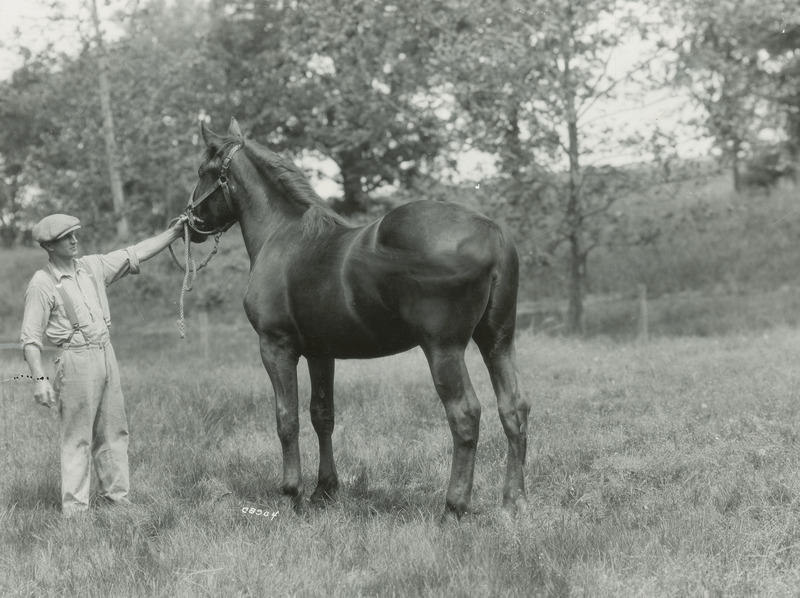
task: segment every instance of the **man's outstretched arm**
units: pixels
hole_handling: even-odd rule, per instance
[[[177,222],[171,227],[162,233],[153,237],[144,240],[134,245],[134,249],[139,261],[143,262],[153,257],[162,251],[169,245],[180,237],[183,233],[183,225],[186,220],[186,215],[181,215]]]

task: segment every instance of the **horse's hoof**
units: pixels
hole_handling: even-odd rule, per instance
[[[461,517],[454,512],[446,509],[442,514],[439,520],[439,524],[444,527],[452,526],[456,526],[460,523]]]
[[[445,509],[440,521],[444,524],[457,523],[461,521],[463,517],[469,513],[469,507],[465,504],[461,503],[455,504],[448,502],[445,507]]]
[[[284,494],[280,500],[281,511],[292,511],[297,514],[302,514],[305,510],[305,501],[302,493],[297,495],[293,494]]]
[[[317,507],[325,507],[334,502],[336,498],[337,493],[336,489],[326,489],[318,486],[312,494],[309,499],[312,506]]]
[[[517,518],[523,515],[527,512],[527,501],[525,497],[518,497],[515,499],[504,500],[502,509],[504,513],[513,518]]]

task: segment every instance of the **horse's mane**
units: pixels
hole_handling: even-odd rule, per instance
[[[235,145],[242,145],[259,171],[282,192],[285,198],[293,203],[303,211],[301,223],[303,234],[314,239],[327,231],[339,226],[350,227],[349,223],[341,216],[331,209],[313,188],[305,174],[290,160],[252,141],[245,143],[243,139],[235,135],[227,135],[222,139],[219,147],[209,147],[206,152],[205,161],[209,161],[220,152],[226,155]]]

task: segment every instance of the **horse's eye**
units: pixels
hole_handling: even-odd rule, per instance
[[[203,167],[201,166],[198,170],[198,177],[203,177],[205,172]]]

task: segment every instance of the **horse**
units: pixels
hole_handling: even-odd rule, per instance
[[[299,428],[297,372],[300,356],[306,358],[311,385],[310,418],[319,442],[318,483],[309,500],[315,506],[333,500],[340,485],[333,454],[335,360],[383,357],[421,346],[448,420],[454,446],[443,519],[460,519],[470,509],[481,409],[464,362],[465,351],[471,339],[477,344],[490,376],[508,446],[502,508],[514,515],[527,504],[524,480],[529,404],[519,392],[514,340],[519,271],[517,251],[499,225],[488,218],[457,203],[422,200],[403,204],[366,226],[353,226],[326,205],[292,161],[245,137],[233,118],[226,135],[217,135],[201,122],[201,135],[207,147],[186,212],[191,235],[185,242],[201,242],[239,222],[251,265],[243,304],[247,317],[258,336],[261,358],[274,390],[277,430],[283,457],[282,492],[300,512],[305,501],[298,438]]]

